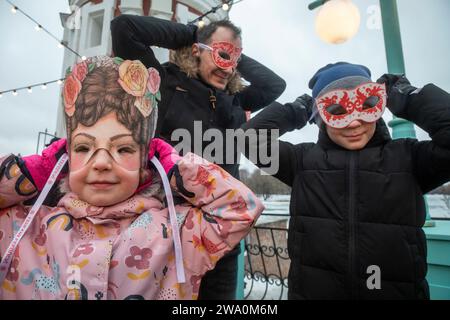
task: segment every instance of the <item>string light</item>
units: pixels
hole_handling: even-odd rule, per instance
[[[53,38],[58,41],[58,48],[64,47],[76,55],[84,61],[87,60],[87,56],[81,56],[80,54],[69,47],[62,41],[49,32],[48,30],[27,14],[8,0],[6,0],[12,7],[11,9],[12,13],[16,13],[18,11],[24,15],[36,24],[35,29],[38,31],[43,30]],[[214,7],[210,10],[202,15],[191,21],[188,23],[191,24],[196,23],[198,20],[198,25],[200,28],[204,26],[206,22],[202,19],[211,13],[215,13],[218,9],[222,8],[222,10],[227,11],[229,10],[231,5],[236,4],[244,0],[239,0],[235,1],[229,1],[220,5]],[[40,85],[43,90],[47,89],[47,85],[55,82],[59,85],[62,85],[65,79],[58,79],[51,81],[27,86],[3,91],[0,92],[0,99],[4,93],[12,92],[14,96],[18,96],[18,91],[25,89],[27,89],[29,93],[32,93],[32,88]]]
[[[11,92],[15,96],[19,94],[17,93],[21,90],[25,90],[25,89],[30,93],[32,93],[32,88],[40,86],[43,90],[47,89],[47,86],[52,83],[57,83],[60,85],[62,84],[65,79],[63,77],[62,79],[58,79],[51,81],[49,81],[32,85],[25,86],[23,87],[6,90],[4,91],[0,91],[0,96],[3,94]]]
[[[38,31],[42,30],[54,39],[59,43],[58,47],[64,47],[80,58],[81,58],[81,55],[77,52],[75,51],[71,48],[67,46],[64,42],[59,39],[37,21],[9,0],[5,0],[12,6],[11,10],[14,14],[18,11],[34,23],[35,23],[35,30]]]
[[[232,5],[236,4],[243,1],[244,0],[239,0],[235,1],[227,1],[227,2],[216,6],[211,8],[211,9],[195,19],[187,23],[190,24],[196,24],[194,23],[198,22],[198,27],[200,28],[204,26],[205,24],[203,17],[204,18],[209,15],[209,14],[214,13],[218,10],[221,9],[225,11],[228,11]]]

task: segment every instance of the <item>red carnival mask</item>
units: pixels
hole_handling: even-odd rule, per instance
[[[216,66],[222,69],[227,69],[231,67],[235,68],[241,55],[242,48],[238,48],[231,43],[223,41],[221,42],[215,42],[210,46],[202,43],[198,43],[199,47],[211,51],[213,61]]]
[[[374,122],[381,118],[386,106],[387,98],[385,85],[371,82],[360,85],[353,89],[339,89],[328,92],[316,98],[315,102],[319,113],[324,122],[329,126],[336,128],[346,128],[353,120],[361,120],[365,122]]]

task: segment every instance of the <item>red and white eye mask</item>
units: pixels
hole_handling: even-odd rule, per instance
[[[376,122],[383,114],[386,106],[387,98],[385,85],[371,82],[360,85],[353,89],[339,89],[328,92],[316,98],[315,102],[319,113],[324,122],[329,126],[336,128],[346,128],[353,120],[361,120],[365,122]]]
[[[229,42],[221,41],[223,42],[215,42],[210,46],[202,43],[198,43],[199,47],[211,51],[213,61],[216,66],[222,69],[227,69],[231,67],[235,68],[236,67],[242,52],[242,48],[238,48]]]

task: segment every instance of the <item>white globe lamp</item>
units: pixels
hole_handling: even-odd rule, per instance
[[[315,27],[317,33],[322,40],[328,43],[335,44],[341,44],[352,38],[358,31],[360,23],[360,14],[358,8],[349,0],[328,0],[320,8],[316,18]]]

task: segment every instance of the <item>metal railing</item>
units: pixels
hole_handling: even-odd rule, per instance
[[[41,152],[46,146],[53,138],[57,138],[56,133],[52,134],[48,132],[48,128],[47,130],[46,128],[44,132],[39,132],[38,135],[36,150],[36,154],[40,154]]]
[[[245,269],[244,284],[244,299],[259,300],[267,300],[271,299],[278,300],[282,300],[287,299],[287,294],[288,284],[287,280],[290,262],[287,247],[287,227],[279,227],[280,223],[287,225],[289,214],[276,215],[272,214],[262,214],[262,216],[276,216],[281,218],[280,220],[253,227],[249,234],[245,240],[245,250],[244,254],[245,260],[244,271]]]

